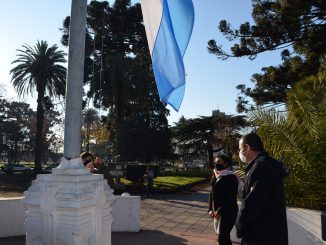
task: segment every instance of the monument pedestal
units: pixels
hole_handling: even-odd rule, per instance
[[[69,161],[63,159],[59,168],[53,170],[52,174],[40,174],[29,189],[24,193],[25,197],[23,201],[27,208],[25,221],[26,231],[26,245],[33,245],[43,244],[52,245],[58,244],[62,245],[111,245],[112,203],[114,199],[113,191],[109,187],[106,180],[103,179],[103,175],[90,174],[88,170],[82,166],[81,159],[73,159]],[[73,167],[77,165],[81,166],[78,168],[67,168],[67,166]]]

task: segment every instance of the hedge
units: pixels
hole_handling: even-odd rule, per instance
[[[131,181],[143,181],[143,177],[146,172],[148,167],[152,167],[151,168],[154,172],[155,177],[157,177],[160,173],[160,169],[158,165],[152,165],[148,164],[144,165],[130,165],[130,164],[126,166],[126,179],[130,180]]]
[[[200,177],[208,179],[210,178],[212,174],[212,170],[206,170],[192,169],[194,170],[180,171],[176,172],[175,170],[167,171],[162,171],[160,174],[160,176],[175,176],[192,177]]]

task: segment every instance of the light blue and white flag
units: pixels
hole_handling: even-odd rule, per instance
[[[192,32],[194,21],[194,9],[192,0],[141,0],[141,4],[144,22],[149,48],[151,54],[154,73],[158,90],[161,100],[169,104],[177,111],[178,111],[184,96],[185,88],[185,70],[183,62],[183,57],[187,47]]]

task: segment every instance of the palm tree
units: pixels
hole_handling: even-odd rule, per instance
[[[285,165],[290,168],[291,172],[285,183],[287,199],[288,204],[291,205],[322,210],[326,208],[326,190],[325,186],[326,176],[326,97],[326,73],[321,72],[316,76],[311,76],[300,82],[287,94],[287,113],[282,113],[273,111],[261,110],[257,110],[250,118],[251,122],[258,127],[258,132],[262,137],[267,151],[277,158],[283,161]]]
[[[66,54],[62,51],[60,51],[56,45],[49,47],[47,41],[38,41],[36,45],[32,47],[26,44],[22,46],[24,48],[18,50],[17,59],[11,63],[17,65],[9,71],[12,75],[11,81],[19,96],[24,96],[29,94],[33,95],[33,92],[36,88],[37,94],[37,121],[35,147],[35,166],[34,170],[35,174],[42,172],[42,160],[43,132],[44,110],[44,99],[46,95],[53,97],[63,95],[65,90],[66,68],[60,64],[66,63],[65,56]]]

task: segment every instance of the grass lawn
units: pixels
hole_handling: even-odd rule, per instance
[[[19,164],[29,167],[33,169],[34,169],[35,163],[33,162],[26,162],[22,161],[20,162],[19,163]],[[4,166],[6,164],[4,162],[0,162],[0,167]],[[43,166],[44,168],[44,165]]]
[[[160,176],[154,179],[154,187],[156,191],[161,192],[173,192],[182,189],[204,182],[206,179],[202,177],[194,177],[174,176]],[[124,184],[128,186],[132,186],[132,182],[126,179],[122,178],[121,181]]]
[[[172,193],[178,191],[182,191],[187,190],[198,187],[206,182],[206,178],[202,177],[175,176],[160,176],[154,179],[154,186],[155,190],[159,193]],[[15,173],[11,175],[4,174],[0,176],[0,197],[21,196],[25,190],[27,190],[31,183],[34,178],[32,174]],[[133,185],[132,182],[124,178],[121,178],[121,183],[125,185],[127,189],[126,191],[132,194],[136,194],[143,193],[145,189],[144,184],[140,183]]]

